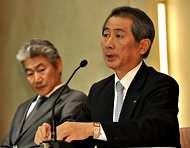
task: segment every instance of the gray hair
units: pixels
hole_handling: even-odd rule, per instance
[[[24,61],[28,58],[30,58],[35,57],[41,55],[47,58],[50,62],[56,69],[57,65],[57,59],[61,57],[60,56],[57,50],[53,44],[50,41],[46,40],[45,40],[34,38],[27,42],[21,47],[16,56],[17,60],[22,64],[23,67]]]
[[[112,16],[117,17],[127,17],[132,19],[133,20],[133,24],[131,28],[131,31],[137,43],[139,43],[142,39],[146,39],[146,38],[150,39],[151,43],[149,48],[145,54],[144,53],[143,58],[146,58],[150,52],[151,46],[153,42],[155,34],[155,31],[154,26],[152,21],[148,16],[146,13],[139,9],[126,6],[122,6],[114,9],[112,11],[105,21],[102,30],[102,36],[106,26],[107,22]]]

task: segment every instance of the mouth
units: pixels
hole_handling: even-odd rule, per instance
[[[43,89],[45,87],[41,85],[37,85],[36,84],[35,89],[40,90],[38,89]]]
[[[106,60],[109,61],[113,61],[115,58],[115,56],[110,54],[106,54]]]

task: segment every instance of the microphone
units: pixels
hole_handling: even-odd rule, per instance
[[[82,60],[79,67],[84,67],[88,64],[87,60]]]
[[[80,64],[75,70],[70,77],[60,92],[55,100],[53,105],[52,108],[52,113],[51,128],[51,138],[52,142],[56,142],[57,141],[56,126],[55,111],[55,107],[58,100],[62,93],[65,89],[72,78],[77,71],[79,69],[85,67],[88,63],[88,61],[86,60],[82,60],[80,63]]]

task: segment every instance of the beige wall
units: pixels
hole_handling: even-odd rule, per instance
[[[180,89],[179,114],[180,126],[183,127],[190,127],[190,74],[190,57],[189,59],[190,51],[190,16],[189,18],[190,11],[189,7],[190,5],[190,1],[188,0],[168,0],[168,32],[169,50],[169,54],[170,74],[178,81]]]
[[[1,105],[0,110],[1,114],[0,129],[0,142],[8,131],[12,119],[18,105],[33,95],[33,94],[28,85],[24,74],[21,70],[15,56],[17,51],[23,42],[35,37],[51,40],[59,50],[64,62],[63,81],[65,82],[73,71],[79,64],[82,59],[86,59],[90,62],[85,69],[81,69],[70,83],[70,87],[82,90],[87,94],[92,83],[111,73],[111,71],[105,68],[101,53],[100,46],[101,28],[104,20],[111,8],[121,5],[129,3],[125,0],[116,1],[114,0],[109,0],[105,1],[99,0],[93,1],[95,0],[58,0],[54,1],[50,0],[33,0],[29,1],[21,0],[13,0],[9,1],[5,0],[1,0],[0,11],[1,9],[0,18],[0,50],[1,48],[0,61],[1,70],[0,77],[0,89],[1,93],[0,102]]]
[[[156,6],[157,0],[58,0],[54,1],[50,0],[34,0],[30,1],[22,0],[13,0],[9,1],[5,0],[1,0],[0,11],[1,9],[0,18],[0,65],[1,69],[0,78],[0,95],[1,93],[0,102],[0,119],[1,117],[0,126],[0,143],[5,135],[8,131],[14,114],[18,105],[33,95],[33,93],[30,89],[23,73],[15,57],[17,51],[24,42],[32,38],[36,37],[50,40],[59,50],[64,62],[63,81],[65,82],[73,71],[78,65],[82,59],[87,59],[89,63],[87,67],[78,71],[70,84],[70,87],[84,91],[87,95],[91,84],[111,74],[113,72],[105,67],[101,52],[100,44],[101,32],[101,28],[104,21],[111,9],[121,5],[130,5],[134,7],[138,7],[146,11],[153,20],[155,24],[156,34],[157,32],[157,15]],[[152,49],[151,54],[145,62],[159,70],[158,36],[156,36]],[[183,72],[189,72],[188,68],[181,68],[180,79],[176,73],[177,70],[174,64],[176,54],[171,51],[170,62],[170,70],[172,75],[182,83],[184,79],[188,74],[184,75]],[[184,93],[182,102],[187,105],[188,85],[183,85],[187,89],[182,92]],[[190,126],[189,122],[187,122],[187,117],[183,117],[183,123]],[[187,42],[183,42],[184,46],[187,46]],[[187,51],[187,48],[183,47],[183,51]],[[186,55],[181,52],[182,57]],[[174,47],[180,50],[181,48]],[[182,61],[178,58],[179,61]]]

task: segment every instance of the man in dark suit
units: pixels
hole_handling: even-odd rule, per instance
[[[108,147],[112,148],[127,147],[180,147],[179,136],[179,128],[177,115],[178,113],[178,102],[179,88],[177,82],[171,77],[162,73],[157,72],[154,68],[149,67],[145,64],[143,59],[147,58],[155,35],[154,25],[149,17],[142,11],[138,9],[129,7],[118,7],[112,11],[104,23],[102,31],[102,42],[101,40],[102,49],[106,65],[115,71],[115,74],[94,84],[90,90],[87,101],[77,121],[80,122],[66,122],[58,126],[57,127],[57,139],[64,139],[68,142],[72,142],[79,148],[83,143],[85,147],[93,147],[95,144],[99,147],[105,148]],[[34,142],[38,144],[49,139],[48,134],[50,131],[46,130],[51,128],[49,124],[45,123],[37,130]]]
[[[21,63],[23,67],[26,74],[27,79],[32,88],[37,95],[26,101],[19,106],[14,117],[10,131],[8,135],[5,139],[3,143],[4,146],[12,147],[27,148],[35,146],[34,139],[35,134],[37,129],[42,123],[46,122],[50,123],[52,115],[52,106],[56,98],[59,97],[55,107],[55,113],[57,124],[67,121],[75,121],[80,112],[82,106],[86,100],[87,96],[83,93],[79,91],[71,89],[67,86],[65,87],[62,83],[61,79],[62,71],[62,61],[57,50],[52,43],[46,40],[37,39],[33,39],[24,44],[17,54],[17,58]],[[35,109],[42,99],[41,105],[37,108],[39,109],[34,113]],[[62,93],[63,86],[65,88]]]

